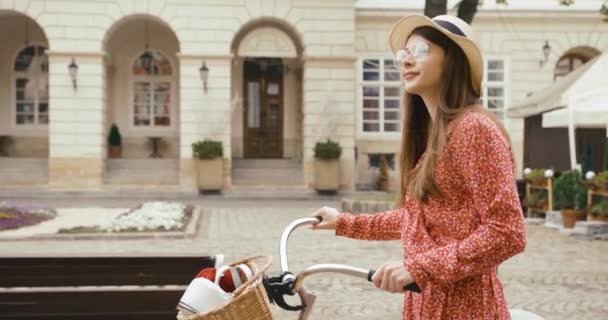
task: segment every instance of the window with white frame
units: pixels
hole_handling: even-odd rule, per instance
[[[19,126],[44,125],[48,125],[49,119],[49,96],[48,81],[49,77],[48,70],[48,57],[45,52],[46,48],[38,45],[29,45],[21,50],[15,59],[13,68],[15,89],[15,117],[13,121]]]
[[[484,82],[482,88],[482,101],[484,107],[495,114],[500,121],[504,120],[504,111],[507,103],[508,79],[506,64],[506,59],[502,58],[491,58],[489,59],[485,59],[485,69]]]
[[[167,127],[171,125],[171,103],[172,99],[171,95],[174,84],[173,74],[171,65],[168,59],[161,52],[154,50],[149,50],[138,57],[132,67],[133,79],[133,125],[139,127]]]
[[[377,58],[379,59],[363,59],[362,62],[361,100],[362,104],[362,130],[364,133],[373,132],[400,132],[400,114],[401,85],[399,71],[395,67],[392,59]]]

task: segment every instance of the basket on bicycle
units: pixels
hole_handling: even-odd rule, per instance
[[[240,320],[244,319],[267,320],[271,320],[272,316],[270,306],[270,302],[263,284],[263,278],[264,274],[271,264],[272,258],[269,256],[253,256],[230,263],[230,266],[236,266],[243,263],[249,266],[254,273],[252,277],[241,286],[234,291],[233,296],[227,303],[206,312],[184,317],[181,313],[176,317],[180,320]],[[264,263],[260,267],[255,261],[261,259],[265,259]]]

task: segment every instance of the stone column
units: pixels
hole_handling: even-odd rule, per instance
[[[49,128],[49,184],[51,188],[68,189],[99,189],[103,183],[103,177],[106,143],[104,125],[105,111],[105,87],[103,61],[103,53],[78,53],[49,51],[49,111],[50,115]],[[68,66],[73,58],[78,67],[77,80],[75,89],[70,76]]]
[[[355,89],[356,83],[355,58],[350,56],[342,57],[309,57],[304,57],[303,88],[303,137],[305,182],[307,186],[313,187],[314,149],[316,142],[324,141],[328,138],[338,142],[342,148],[341,164],[341,189],[348,190],[354,190],[355,184],[354,178],[355,172],[355,122],[356,116]]]
[[[197,171],[196,162],[192,155],[192,143],[199,140],[210,139],[222,141],[224,162],[224,182],[225,188],[229,188],[231,184],[230,174],[231,170],[231,109],[230,86],[231,56],[217,56],[178,54],[180,66],[180,184],[183,191],[192,191],[197,189]],[[203,59],[209,69],[207,87],[207,92],[205,93],[199,72]]]

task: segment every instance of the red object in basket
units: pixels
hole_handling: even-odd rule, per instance
[[[220,288],[226,292],[233,293],[236,289],[235,284],[232,278],[232,274],[229,269],[223,272],[220,278],[219,283]],[[214,268],[205,268],[198,273],[195,278],[203,277],[215,283],[216,271],[218,271]]]

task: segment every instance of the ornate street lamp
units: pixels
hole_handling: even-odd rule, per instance
[[[204,60],[203,59],[202,65],[199,69],[200,77],[204,87],[204,92],[207,93],[207,83],[209,70],[206,65]]]
[[[74,90],[78,89],[77,88],[77,76],[78,66],[75,62],[74,58],[72,58],[72,60],[70,64],[68,65],[69,73],[70,77],[72,81]]]
[[[540,66],[542,67],[547,62],[551,52],[551,46],[550,46],[548,41],[546,41],[544,47],[543,45],[542,50],[543,57],[544,59],[539,61]]]

